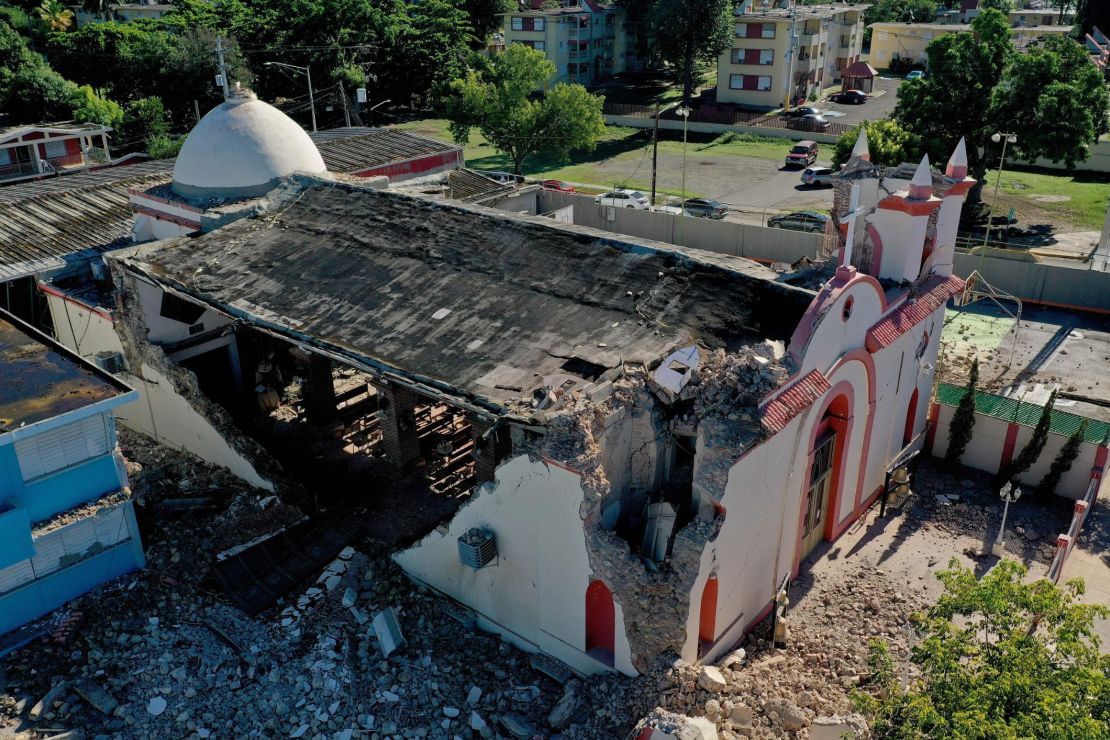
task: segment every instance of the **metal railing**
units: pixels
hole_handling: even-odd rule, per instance
[[[1086,518],[1094,504],[1098,494],[1098,490],[1102,480],[1100,472],[1093,472],[1088,488],[1083,498],[1076,501],[1072,520],[1067,533],[1058,537],[1057,542],[1057,549],[1048,571],[1048,579],[1054,583],[1058,583],[1062,575],[1063,568],[1077,541]]]
[[[696,109],[689,115],[689,121],[727,125],[740,125],[773,129],[784,129],[822,133],[839,136],[852,129],[852,125],[831,121],[825,129],[807,126],[805,122],[775,113],[764,113],[740,110],[714,110]],[[602,112],[609,115],[651,118],[655,116],[655,108],[636,104],[605,102]],[[664,111],[659,117],[663,120],[678,120],[678,116],[672,110]]]

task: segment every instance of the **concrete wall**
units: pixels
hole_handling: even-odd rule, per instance
[[[812,140],[821,143],[834,144],[839,140],[839,136],[823,133],[764,127],[697,122],[689,122],[688,131],[692,132],[718,134],[730,132],[745,133],[775,138],[794,140]],[[637,128],[654,128],[654,117],[604,114],[605,122],[610,125]],[[683,121],[663,119],[659,121],[661,129],[683,131]],[[778,104],[782,103],[782,94],[780,90]]]
[[[18,463],[14,445],[0,445],[0,500],[13,499],[28,512],[31,523],[48,519],[56,514],[120,489],[126,482],[112,450],[106,453],[29,481],[23,480]],[[113,426],[110,439],[113,446],[115,433]]]
[[[67,602],[112,579],[143,567],[145,563],[132,503],[127,501],[96,515],[52,531],[35,539],[36,557],[0,570],[0,634],[10,631],[63,605]]]
[[[975,270],[979,270],[985,279],[995,288],[1032,302],[1098,312],[1110,312],[1110,272],[1088,270],[1031,262],[1026,262],[988,256],[983,258],[975,254],[957,253],[955,257],[955,274],[965,277]]]
[[[793,262],[804,256],[814,258],[823,243],[822,235],[736,223],[625,208],[612,208],[595,203],[592,196],[544,190],[539,193],[539,212],[547,213],[569,205],[574,206],[574,223],[606,231],[701,249],[711,252],[745,257],[766,262]]]
[[[252,485],[269,490],[273,488],[272,483],[262,477],[250,462],[230,445],[214,426],[174,390],[172,381],[145,363],[140,369],[129,368],[118,377],[139,392],[139,400],[116,409],[116,418],[123,426],[150,436],[162,444],[177,449],[183,449],[213,464],[224,467]],[[64,296],[46,293],[58,341],[88,359],[103,350],[124,354],[122,343],[117,335],[111,318],[102,311],[92,309]],[[180,332],[185,325],[165,320],[162,333]],[[202,320],[208,320],[208,311]]]
[[[580,511],[585,497],[579,475],[554,464],[518,456],[498,467],[495,483],[479,487],[468,504],[458,511],[446,531],[437,530],[407,550],[394,554],[394,560],[411,576],[478,611],[481,625],[528,650],[540,649],[587,675],[610,669],[585,653],[585,598],[592,574]],[[476,570],[460,563],[456,538],[475,526],[494,531],[499,555],[495,564]],[[634,676],[621,605],[615,603],[615,669]]]
[[[997,473],[1002,464],[1008,431],[1012,422],[977,413],[972,437],[960,461],[965,465],[991,473]],[[1085,441],[1081,445],[1079,455],[1068,472],[1063,477],[1057,489],[1057,494],[1068,498],[1079,499],[1086,493],[1092,470],[1096,463],[1099,446]],[[1066,436],[1050,432],[1045,447],[1037,461],[1024,473],[1018,476],[1022,483],[1031,487],[1037,485],[1047,473],[1054,459],[1067,440]],[[943,457],[948,449],[948,432],[956,407],[941,405],[939,409],[937,434],[933,449],[933,456]],[[1032,436],[1033,428],[1015,424],[1016,436],[1012,451],[1013,458],[1018,455]]]

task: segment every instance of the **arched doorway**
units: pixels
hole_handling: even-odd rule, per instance
[[[906,415],[903,439],[903,447],[909,444],[913,439],[915,435],[915,427],[919,394],[918,389],[915,389],[910,399]]]
[[[716,638],[716,630],[715,626],[719,583],[715,575],[708,578],[704,587],[700,605],[699,630],[699,653],[713,643]]]
[[[851,412],[851,406],[848,396],[842,394],[833,399],[827,407],[816,429],[809,457],[809,473],[802,508],[800,560],[804,560],[823,540],[831,538],[838,508],[843,475],[843,461]]]
[[[586,653],[609,666],[614,666],[615,638],[615,608],[611,592],[601,580],[594,580],[587,589],[585,603],[586,627]]]

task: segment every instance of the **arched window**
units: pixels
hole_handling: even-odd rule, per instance
[[[615,608],[611,592],[601,580],[595,580],[587,587],[585,602],[586,628],[586,653],[609,666],[614,666],[615,638]]]

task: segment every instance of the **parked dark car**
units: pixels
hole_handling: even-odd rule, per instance
[[[866,103],[871,96],[862,91],[854,89],[849,89],[832,96],[832,100],[839,103],[854,104],[859,104]]]
[[[792,128],[804,131],[814,131],[819,132],[827,130],[831,123],[821,115],[811,114],[806,114],[790,120],[788,125]]]
[[[728,211],[727,207],[715,200],[699,198],[692,198],[685,201],[683,205],[683,209],[687,215],[692,216],[720,220],[725,218]]]
[[[825,112],[812,106],[801,106],[790,109],[792,110],[784,113],[783,115],[790,117],[798,117],[808,115],[821,115]]]
[[[811,211],[799,211],[792,213],[773,217],[768,220],[768,227],[809,232],[823,232],[829,219],[827,215]]]

